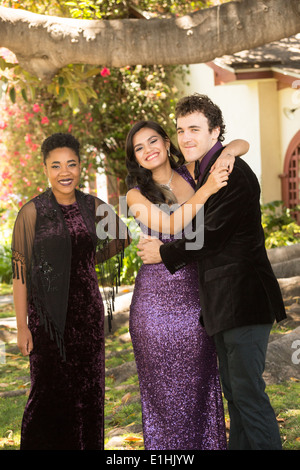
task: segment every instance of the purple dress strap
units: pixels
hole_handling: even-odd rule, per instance
[[[174,170],[181,176],[181,177],[191,185],[194,190],[196,188],[196,184],[193,178],[186,165],[182,165],[182,166]]]

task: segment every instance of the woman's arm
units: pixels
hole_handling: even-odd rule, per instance
[[[154,231],[166,234],[175,234],[181,232],[191,221],[196,215],[209,197],[223,187],[227,185],[228,175],[227,169],[222,168],[218,168],[210,175],[206,183],[184,204],[180,206],[170,215],[160,209],[158,205],[152,204],[147,198],[142,195],[138,189],[131,189],[127,194],[127,203],[131,214],[144,225]]]
[[[17,329],[17,344],[22,354],[25,356],[29,355],[33,348],[32,336],[27,324],[27,291],[26,282],[23,282],[22,279],[18,279],[14,278],[13,281],[13,290],[14,306],[16,315]],[[18,267],[21,269],[21,266]]]
[[[33,343],[31,333],[27,325],[27,296],[26,269],[29,269],[30,262],[32,253],[33,243],[35,235],[36,211],[34,202],[29,202],[23,206],[19,212],[14,225],[12,240],[12,256],[13,278],[13,289],[14,305],[16,314],[17,328],[17,340],[18,346],[23,355],[28,356],[33,348]]]
[[[249,143],[246,141],[241,139],[237,139],[230,142],[222,151],[220,155],[216,161],[212,166],[210,172],[217,168],[223,167],[228,168],[229,173],[231,173],[233,169],[236,156],[240,156],[245,155],[248,151],[250,147]]]

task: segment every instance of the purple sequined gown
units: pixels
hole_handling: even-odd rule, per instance
[[[171,275],[162,262],[155,265],[142,265],[137,276],[130,311],[130,330],[138,372],[140,386],[142,409],[144,442],[146,450],[221,450],[226,449],[225,427],[221,392],[215,347],[213,342],[199,322],[200,304],[198,289],[197,264],[190,264]],[[194,187],[194,182],[185,166],[176,171]],[[140,228],[147,233],[147,227]]]
[[[61,206],[72,241],[72,259],[68,309],[65,333],[66,362],[62,361],[55,342],[50,340],[43,327],[39,325],[38,315],[31,304],[29,311],[29,326],[33,334],[34,348],[30,356],[31,368],[31,391],[24,413],[21,437],[21,450],[102,450],[104,439],[104,379],[105,375],[104,362],[104,308],[98,285],[94,263],[95,253],[93,245],[76,203],[68,206]]]

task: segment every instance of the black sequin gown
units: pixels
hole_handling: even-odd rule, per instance
[[[31,389],[23,417],[20,450],[103,450],[104,434],[104,389],[105,385],[104,350],[104,308],[98,285],[94,262],[95,252],[93,244],[76,202],[71,205],[61,207],[72,240],[72,258],[68,308],[64,340],[66,351],[66,361],[62,360],[55,342],[50,340],[48,335],[39,323],[39,318],[32,302],[29,307],[29,327],[33,336],[34,348],[30,356],[31,374]]]

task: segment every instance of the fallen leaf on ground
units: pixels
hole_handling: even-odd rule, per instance
[[[130,436],[126,436],[128,437],[124,438],[124,441],[129,442],[142,442],[143,440],[144,439],[140,437]]]
[[[126,394],[122,397],[121,402],[124,404],[128,401],[131,396],[131,393],[130,392]]]
[[[14,440],[5,438],[1,438],[0,441],[0,447],[4,447],[4,445],[10,446],[15,445],[15,444]]]

